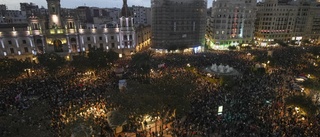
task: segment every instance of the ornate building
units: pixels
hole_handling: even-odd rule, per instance
[[[50,52],[54,52],[68,59],[74,55],[76,55],[81,52],[88,52],[90,48],[101,48],[105,50],[113,50],[119,53],[127,55],[134,53],[138,49],[136,41],[136,32],[133,23],[132,15],[127,5],[127,0],[123,0],[123,4],[122,11],[120,16],[119,23],[110,24],[106,24],[98,26],[93,25],[86,28],[87,24],[81,24],[79,20],[75,19],[72,15],[61,16],[60,9],[60,0],[47,0],[48,8],[48,17],[44,18],[39,18],[33,15],[29,19],[28,24],[9,24],[0,26],[0,57],[11,57],[20,59],[31,58],[35,55]]]

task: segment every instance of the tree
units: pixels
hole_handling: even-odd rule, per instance
[[[318,79],[308,79],[300,84],[304,85],[302,86],[308,89],[315,90],[316,91],[320,90],[320,84]]]
[[[53,52],[52,53],[38,54],[38,56],[39,64],[46,68],[49,72],[50,73],[55,74],[57,70],[63,66],[66,62],[64,58],[57,54]]]
[[[289,43],[292,45],[296,45],[296,41],[295,40],[291,40]]]
[[[91,67],[90,60],[88,59],[89,58],[83,55],[77,55],[79,56],[74,56],[72,61],[71,64],[75,69],[81,72],[85,71],[89,68]]]
[[[4,78],[13,77],[19,76],[20,74],[25,72],[25,69],[31,68],[32,67],[31,62],[19,60],[15,59],[4,58],[0,59],[0,77]]]
[[[296,95],[288,97],[285,100],[287,106],[292,106],[299,107],[310,116],[312,116],[316,115],[316,113],[318,109],[317,107],[313,102],[311,98],[311,97],[304,95]]]
[[[285,47],[289,46],[288,45],[288,44],[282,41],[278,40],[276,40],[276,44],[277,42],[280,46]]]
[[[167,52],[171,52],[172,50],[172,52],[178,49],[178,46],[176,45],[172,45],[170,46],[169,46],[167,50],[169,51]]]
[[[301,41],[302,46],[303,45],[308,45],[312,43],[307,39],[305,39]]]
[[[188,46],[184,45],[180,45],[179,44],[178,49],[183,52],[184,50],[188,48]]]
[[[107,54],[102,48],[94,49],[92,48],[89,50],[88,57],[91,63],[91,66],[94,68],[99,68],[106,67],[107,65]]]
[[[141,79],[146,81],[144,82],[147,82],[150,76],[151,66],[151,61],[153,54],[153,52],[151,51],[145,51],[147,52],[138,53],[132,56],[131,64],[132,68],[138,75],[138,77],[143,78]]]
[[[193,98],[189,98],[189,95],[195,90],[196,86],[192,81],[196,77],[192,75],[187,77],[180,75],[173,77],[172,74],[167,74],[160,78],[158,78],[152,83],[148,84],[140,83],[133,81],[128,81],[128,89],[126,93],[118,92],[116,93],[109,99],[114,103],[122,107],[118,110],[126,115],[131,115],[133,112],[135,117],[147,115],[149,115],[153,117],[160,116],[161,119],[165,118],[165,116],[171,116],[175,111],[176,117],[180,118],[184,116],[190,110],[191,106],[190,101]]]
[[[236,46],[228,46],[228,49],[231,50],[235,50],[236,48]]]
[[[112,50],[109,50],[106,54],[107,59],[109,63],[112,63],[119,59],[119,54]]]

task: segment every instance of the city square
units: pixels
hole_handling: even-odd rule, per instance
[[[310,96],[319,94],[317,90],[310,87],[303,87],[310,93],[295,90],[292,85],[296,83],[295,77],[303,73],[310,73],[317,83],[318,70],[307,70],[320,60],[306,64],[306,60],[317,59],[318,55],[314,55],[310,52],[316,48],[319,52],[319,47],[294,48],[290,47],[282,48],[273,48],[273,57],[267,56],[268,49],[262,49],[238,51],[213,51],[196,54],[170,54],[164,55],[152,53],[149,62],[150,67],[147,73],[136,71],[134,65],[139,65],[130,59],[120,59],[116,61],[124,65],[125,69],[122,76],[116,76],[111,68],[98,68],[90,72],[73,69],[70,64],[58,69],[64,72],[55,74],[44,72],[37,74],[31,73],[29,77],[24,73],[21,73],[25,76],[2,85],[2,105],[4,109],[1,119],[5,122],[2,127],[4,136],[18,136],[22,135],[31,136],[110,136],[118,135],[151,136],[260,136],[296,135],[318,136],[319,118],[318,101],[307,105],[314,105],[316,109],[310,110],[301,102],[287,104],[286,100],[292,96]],[[241,75],[233,76],[224,76],[214,75],[209,78],[203,68],[211,65],[213,61],[218,63],[227,64],[237,69]],[[271,61],[263,74],[254,69],[256,63],[261,63]],[[123,78],[127,79],[127,85],[125,89],[118,89],[118,80]],[[223,111],[218,115],[218,106],[223,106]],[[142,57],[147,52],[134,56]],[[248,58],[248,51],[253,57]],[[288,49],[292,52],[282,52]],[[158,67],[162,63],[166,65]],[[111,115],[114,119],[110,119]]]
[[[320,0],[165,0],[143,0],[139,1],[125,0],[103,2],[99,0],[81,4],[64,0],[31,0],[29,4],[22,0],[13,1],[5,0],[0,5],[0,136],[9,137],[316,137],[320,136],[320,45]],[[47,5],[46,7],[37,5],[33,2]],[[19,11],[16,7],[21,1]]]

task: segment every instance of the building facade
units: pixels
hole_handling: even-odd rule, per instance
[[[213,2],[211,16],[208,25],[208,29],[206,33],[208,47],[214,49],[226,49],[230,46],[237,46],[241,44],[249,45],[253,41],[254,37],[254,25],[256,14],[256,0],[217,0]]]
[[[152,18],[151,15],[151,8],[140,6],[133,6],[135,5],[132,6],[133,14],[134,22],[135,26],[140,26],[141,24],[146,26],[147,25],[151,25]]]
[[[152,34],[151,29],[151,25],[141,25],[137,27],[136,28],[136,39],[135,37],[136,43],[136,51],[140,51],[145,50],[149,48],[151,43],[151,36]]]
[[[89,49],[94,48],[100,48],[104,50],[113,50],[121,54],[128,55],[133,54],[137,48],[136,38],[136,33],[141,34],[145,29],[141,29],[137,30],[134,28],[132,15],[127,6],[126,0],[124,0],[124,5],[122,9],[121,18],[118,19],[120,23],[99,25],[91,24],[89,25],[83,24],[72,15],[61,16],[60,10],[60,0],[47,0],[48,4],[48,10],[49,16],[46,18],[40,18],[34,15],[29,17],[27,24],[8,24],[0,26],[0,57],[6,57],[22,59],[29,58],[33,58],[35,55],[45,53],[54,52],[68,59],[77,54],[83,52],[89,52]],[[142,40],[149,40],[147,37]],[[139,43],[144,43],[143,41],[139,41]],[[142,33],[146,35],[150,35],[150,33],[146,34]]]
[[[6,6],[7,5],[0,5],[0,24],[16,24],[27,23],[27,15],[25,11],[13,10],[8,10]]]
[[[152,0],[151,6],[152,10],[152,31],[151,48],[156,49],[176,49],[193,48],[205,45],[204,44],[204,39],[206,24],[206,16],[207,0]]]
[[[39,6],[33,3],[20,3],[20,10],[26,12],[27,17],[29,17],[33,15],[40,16],[42,15],[39,7],[37,7]]]
[[[318,22],[319,16],[318,14],[320,10],[319,3],[315,1],[309,0],[288,0],[284,1],[272,0],[266,0],[263,2],[257,4],[257,15],[255,37],[258,45],[263,46],[268,46],[280,41],[285,43],[289,43],[293,44],[300,45],[302,40],[309,40],[313,42],[318,41],[319,37],[319,26]]]

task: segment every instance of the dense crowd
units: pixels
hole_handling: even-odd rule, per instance
[[[197,61],[196,64],[204,64],[198,66],[209,66],[209,62],[220,64],[227,64],[234,67],[242,72],[247,72],[232,78],[233,83],[232,88],[226,85],[214,84],[203,78],[199,78],[196,82],[200,85],[192,95],[193,100],[192,105],[192,109],[184,120],[176,120],[174,123],[174,133],[178,136],[190,136],[196,134],[202,136],[218,135],[225,136],[314,136],[319,136],[319,115],[316,117],[310,117],[291,106],[285,106],[285,98],[295,94],[291,86],[294,81],[294,77],[302,72],[302,67],[296,67],[292,61],[303,59],[298,56],[301,52],[300,49],[289,49],[293,52],[283,52],[287,49],[276,49],[273,55],[280,59],[279,69],[273,69],[272,72],[265,75],[260,75],[245,69],[252,68],[255,62],[249,62],[239,59],[245,57],[246,53],[236,52],[230,52],[226,55],[222,52],[210,57],[210,55],[204,55],[207,59],[204,61]],[[223,114],[217,115],[218,106],[223,106]],[[261,54],[260,51],[252,51],[252,54]],[[181,63],[184,59],[176,61]]]
[[[169,116],[165,122],[172,123],[170,131],[175,136],[189,136],[193,135],[206,136],[218,135],[225,136],[292,136],[319,136],[320,116],[310,117],[292,107],[285,106],[285,98],[296,93],[292,89],[292,84],[295,76],[301,73],[308,65],[295,66],[298,60],[305,60],[301,54],[301,49],[297,48],[285,49],[279,48],[273,50],[273,58],[277,58],[281,64],[275,64],[275,69],[263,75],[256,73],[252,69],[257,62],[251,60],[249,56],[257,56],[264,58],[268,58],[266,50],[253,50],[249,52],[218,51],[207,53],[201,53],[192,55],[172,54],[165,56],[156,56],[152,61],[152,67],[156,73],[152,74],[151,83],[172,82],[173,81],[160,81],[159,77],[166,75],[174,77],[182,77],[193,82],[197,87],[188,97],[191,101],[191,110],[186,113],[185,117],[173,119]],[[97,134],[112,135],[112,130],[107,121],[107,113],[124,107],[111,101],[119,80],[111,70],[106,70],[95,72],[81,73],[70,67],[63,70],[61,74],[55,76],[45,73],[22,80],[13,81],[9,84],[2,84],[0,91],[0,108],[2,114],[18,115],[13,122],[17,125],[25,123],[36,130],[43,130],[46,134],[39,136],[57,136],[74,135],[80,131],[85,131],[85,134]],[[213,64],[230,65],[242,74],[226,78],[233,83],[224,83],[225,78],[212,73],[215,82],[209,81],[204,68]],[[148,127],[143,124],[141,116],[135,117],[135,108],[127,108],[129,119],[125,128],[132,132]],[[47,107],[42,116],[35,118],[26,115],[24,111],[42,106]],[[14,125],[11,123],[1,128],[1,135],[8,136],[21,135],[18,127],[14,132],[8,130]],[[186,69],[187,63],[198,71],[192,72]],[[217,111],[219,106],[223,106],[223,113],[218,115]],[[158,64],[165,64],[165,68],[158,68]],[[150,131],[148,136],[158,135]],[[167,127],[158,131],[168,131]],[[71,122],[75,127],[69,127]]]
[[[106,113],[118,107],[109,102],[107,98],[114,87],[113,84],[114,81],[109,71],[97,72],[97,74],[90,72],[82,73],[76,72],[71,68],[63,70],[65,74],[58,76],[52,76],[48,74],[44,74],[25,79],[18,82],[3,86],[1,89],[2,99],[1,97],[2,111],[14,114],[19,116],[14,122],[18,124],[26,122],[31,127],[37,127],[42,130],[41,126],[46,127],[43,129],[47,130],[47,136],[63,136],[77,132],[72,129],[65,130],[67,124],[81,120],[94,123],[99,126],[93,128],[100,128],[100,126],[107,126],[108,125],[99,125],[105,121]],[[42,117],[34,119],[25,115],[23,110],[36,108],[42,105],[42,106],[48,107],[37,111],[45,111]],[[18,135],[24,133],[19,133],[18,127],[15,133],[9,133],[8,130],[1,133],[7,136],[16,134]],[[93,130],[100,131],[100,129],[91,129],[91,134]],[[10,123],[5,127],[10,128]],[[103,128],[108,129],[108,127]],[[93,119],[89,118],[93,117]]]

